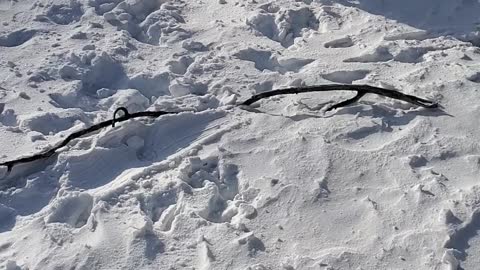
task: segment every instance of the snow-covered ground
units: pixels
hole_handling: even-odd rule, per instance
[[[250,270],[357,269],[480,269],[480,3],[475,0],[281,0],[275,1],[251,0],[0,0],[0,162],[34,154],[59,142],[73,132],[111,118],[114,110],[124,105],[131,113],[150,109],[182,112],[154,119],[134,119],[75,140],[52,158],[15,167],[6,177],[6,167],[0,169],[0,268],[9,270],[44,269],[226,269]],[[368,96],[351,106],[326,113],[325,106],[353,95],[347,91],[280,96],[260,101],[253,109],[234,106],[254,94],[283,87],[328,83],[371,84],[438,101],[443,107],[433,111],[386,98]]]

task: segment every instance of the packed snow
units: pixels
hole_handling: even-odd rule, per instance
[[[47,159],[15,166],[11,172],[0,166],[0,268],[8,270],[59,269],[217,269],[246,270],[435,269],[442,270],[479,269],[480,257],[480,2],[475,0],[276,0],[0,0],[0,163],[49,149],[72,133],[111,118],[118,107],[126,107],[130,113],[148,110],[172,111],[179,114],[129,120],[75,140]],[[282,96],[265,99],[250,107],[234,106],[255,94],[279,88],[333,83],[374,85],[433,100],[442,106],[438,109],[424,109],[404,102],[371,95],[350,106],[326,112],[326,107],[353,95],[343,91]]]

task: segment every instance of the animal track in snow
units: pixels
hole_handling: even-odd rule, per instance
[[[480,211],[476,210],[472,215],[469,221],[463,224],[462,227],[457,230],[450,236],[449,240],[445,243],[445,248],[450,248],[454,249],[458,252],[456,256],[461,261],[463,261],[462,266],[465,266],[461,269],[472,269],[474,268],[465,267],[466,265],[473,266],[478,265],[478,258],[476,255],[480,250],[480,239],[478,239],[478,235],[480,230]]]
[[[239,51],[239,52],[235,54],[236,57],[242,60],[249,61],[253,62],[255,66],[256,69],[260,71],[266,70],[275,71],[276,67],[279,67],[278,63],[275,58],[270,51],[265,51],[257,50],[250,48],[248,49]]]
[[[8,207],[0,203],[0,233],[8,230],[12,228],[15,224],[15,218],[16,214],[14,209]]]
[[[187,56],[186,60],[182,60],[183,66],[174,68],[170,67],[174,69],[178,68],[180,69],[176,71],[183,71],[183,68],[187,68],[183,78],[187,80],[193,80],[201,74],[211,74],[214,76],[218,76],[225,69],[227,57],[222,55],[223,56],[218,56],[216,52],[208,52],[208,53],[194,57]],[[193,62],[190,61],[193,60]]]
[[[403,49],[398,53],[394,56],[394,60],[399,62],[406,63],[416,63],[421,62],[425,59],[423,59],[423,55],[434,49],[430,48],[418,47],[411,47],[409,48]]]
[[[254,29],[270,39],[279,42],[284,47],[289,47],[293,45],[295,38],[303,36],[304,33],[309,30],[318,30],[319,23],[313,11],[306,7],[297,10],[291,9],[276,9],[278,8],[263,6],[265,7],[248,18],[247,19],[247,25],[251,26]],[[275,11],[275,15],[270,12]]]
[[[141,42],[153,45],[158,45],[165,42],[180,40],[190,37],[189,32],[179,26],[185,22],[183,18],[180,14],[179,8],[173,4],[165,3],[167,1],[147,0],[121,1],[115,8],[103,14],[106,21],[120,29],[128,31],[134,38]],[[101,5],[96,6],[101,7]]]
[[[194,188],[192,195],[185,198],[187,201],[191,201],[191,207],[197,208],[197,213],[203,218],[212,222],[223,222],[230,221],[232,217],[238,213],[236,207],[232,207],[231,202],[239,192],[238,167],[233,164],[225,164],[216,157],[207,158],[203,160],[197,157],[188,159],[180,168],[180,178]]]
[[[267,70],[274,71],[278,72],[282,74],[288,72],[297,72],[306,65],[314,61],[313,59],[284,58],[278,59],[277,56],[273,55],[271,51],[259,50],[252,48],[247,49],[241,50],[237,53],[234,56],[242,60],[253,62],[257,70],[262,71]]]
[[[201,82],[197,82],[193,79],[191,79],[187,77],[188,78],[181,78],[176,80],[170,85],[169,90],[170,94],[174,97],[179,97],[189,95],[194,95],[201,96],[206,94],[208,90],[208,86],[205,84]]]
[[[73,227],[79,228],[86,224],[91,212],[93,205],[93,197],[87,193],[77,193],[58,198],[53,204],[51,213],[47,216],[46,221],[49,223],[59,222],[68,224]]]
[[[467,80],[468,80],[475,83],[480,83],[480,72],[477,72],[471,75],[467,76]]]
[[[385,62],[393,59],[398,62],[407,63],[418,63],[424,61],[424,55],[431,51],[440,50],[432,47],[415,47],[401,48],[398,52],[392,53],[388,47],[384,46],[378,46],[372,51],[368,51],[361,55],[360,56],[346,59],[342,62],[357,62],[362,63],[381,62]]]
[[[197,41],[188,40],[183,42],[182,43],[182,48],[183,48],[188,51],[194,52],[198,52],[207,51],[208,49],[209,48],[202,43]]]
[[[139,198],[141,210],[149,216],[153,223],[160,222],[159,229],[165,231],[170,230],[174,217],[175,206],[178,200],[178,194],[181,190],[179,186],[177,188],[156,192],[152,194],[145,195],[141,194]]]
[[[268,13],[276,13],[280,11],[280,7],[273,2],[269,2],[269,3],[264,4],[258,7]]]
[[[169,65],[169,70],[173,73],[178,75],[182,75],[186,73],[187,72],[187,68],[194,62],[194,59],[192,57],[188,56],[182,56],[177,60],[172,60],[167,63],[168,67]]]
[[[350,37],[346,36],[348,37],[341,38],[327,42],[324,45],[325,48],[345,48],[353,46],[354,44],[353,40]]]
[[[29,29],[21,29],[9,33],[5,33],[1,35],[0,36],[0,46],[5,47],[14,47],[19,46],[30,40],[38,31],[37,30]]]
[[[421,41],[429,38],[433,36],[427,32],[429,31],[419,30],[417,31],[412,31],[401,33],[397,33],[389,34],[388,36],[384,37],[384,40],[388,41],[407,40],[416,40]]]
[[[90,120],[86,116],[82,110],[68,109],[57,112],[40,112],[29,115],[23,115],[19,117],[19,124],[20,128],[27,130],[37,131],[44,135],[48,135],[51,133],[57,133],[61,131],[69,129],[74,126],[77,121],[80,123],[86,123],[90,124]],[[49,125],[45,125],[45,123],[49,123]]]
[[[260,251],[265,251],[266,249],[265,245],[262,240],[257,237],[252,233],[250,233],[245,236],[243,236],[237,240],[240,245],[245,245],[246,248],[248,252],[249,256],[254,256]]]
[[[153,97],[157,97],[170,94],[168,89],[170,84],[170,78],[167,72],[155,74],[147,73],[142,73],[135,75],[128,80],[128,87],[138,90],[143,95],[149,99]]]
[[[80,91],[86,95],[95,96],[97,91],[102,88],[109,88],[114,87],[123,80],[126,80],[126,74],[122,65],[108,54],[104,52],[100,55],[97,55],[93,53],[84,53],[77,55],[73,53],[68,56],[68,63],[59,69],[59,74],[61,78],[67,81],[72,80],[81,80],[81,87]]]
[[[147,72],[142,72],[128,77],[122,64],[116,59],[105,52],[103,52],[99,55],[93,52],[83,52],[78,55],[72,53],[67,58],[67,64],[65,64],[59,69],[58,73],[61,78],[66,81],[71,81],[72,85],[62,92],[49,94],[57,106],[64,108],[78,107],[88,110],[94,110],[100,107],[104,109],[114,105],[118,106],[122,103],[128,104],[144,104],[143,99],[146,99],[147,106],[151,98],[170,94],[169,88],[170,84],[170,75],[166,72],[155,74]],[[127,96],[133,98],[131,103],[123,99]],[[140,93],[143,97],[137,97]],[[144,105],[141,109],[145,109]]]
[[[380,62],[385,62],[390,60],[393,59],[393,55],[389,52],[389,47],[380,46],[371,51],[365,52],[365,53],[357,57],[349,58],[344,60],[343,62],[357,62],[361,63]]]
[[[82,6],[79,2],[75,1],[71,1],[69,5],[54,5],[49,8],[46,14],[47,18],[57,24],[66,25],[79,21],[83,14]]]
[[[190,158],[187,166],[180,169],[183,173],[182,179],[194,187],[198,188],[203,186],[203,181],[207,180],[214,183],[219,187],[219,191],[222,197],[227,200],[232,200],[238,193],[238,180],[237,175],[239,171],[235,165],[231,164],[226,164],[224,163],[216,157],[211,157],[203,160],[198,158]],[[184,178],[186,174],[187,178]]]
[[[361,149],[362,151],[376,149],[395,143],[399,138],[408,138],[417,132],[422,130],[423,126],[428,125],[426,121],[418,120],[418,112],[410,112],[403,114],[399,114],[397,109],[393,109],[379,104],[375,105],[365,100],[364,102],[371,105],[367,107],[361,106],[363,105],[347,107],[337,112],[338,115],[348,114],[349,115],[356,115],[360,117],[356,122],[356,125],[349,124],[342,127],[328,135],[328,140],[337,141],[342,148],[349,149]],[[422,165],[422,160],[413,161],[416,164],[410,164],[412,158],[407,158],[405,163],[414,166]]]
[[[150,194],[142,194],[138,196],[141,210],[151,219],[157,229],[164,231],[169,231],[177,215],[186,211],[193,211],[198,214],[201,218],[215,223],[230,222],[234,216],[238,214],[247,218],[252,219],[256,216],[256,210],[251,206],[244,203],[233,203],[238,192],[239,185],[237,176],[239,172],[237,167],[232,164],[225,164],[215,156],[205,158],[193,157],[185,159],[178,169],[178,178],[182,181],[174,187],[169,187],[163,190],[157,190]]]
[[[354,81],[363,79],[371,72],[368,70],[354,70],[352,71],[334,71],[334,72],[322,75],[323,78],[330,81],[338,83],[349,84],[350,84]]]
[[[4,110],[4,106],[3,103],[0,105],[1,109],[0,118],[0,122],[2,125],[9,126],[17,126],[18,124],[17,114],[16,114],[14,110],[10,109]]]
[[[252,88],[255,89],[256,93],[259,93],[272,90],[275,82],[268,80],[265,81],[259,82],[252,85]]]
[[[89,5],[95,8],[95,12],[99,15],[103,15],[103,14],[112,10],[123,0],[91,0],[93,1],[89,1]]]
[[[444,247],[453,251],[453,255],[457,261],[461,264],[461,269],[475,269],[480,262],[477,255],[480,251],[480,209],[478,209],[479,191],[478,186],[475,186],[465,197],[465,201],[461,205],[467,206],[469,208],[470,216],[463,222],[453,214],[451,210],[447,210],[445,213],[445,223],[450,229],[448,240],[445,243]]]

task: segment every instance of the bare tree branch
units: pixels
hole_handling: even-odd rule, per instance
[[[35,161],[41,159],[45,159],[55,154],[57,150],[65,146],[70,142],[75,139],[109,126],[111,125],[113,126],[117,123],[126,121],[130,119],[141,117],[151,117],[156,118],[162,115],[171,114],[178,114],[178,112],[152,111],[148,111],[140,112],[129,114],[126,108],[120,107],[115,111],[113,119],[98,123],[88,128],[75,132],[71,134],[65,139],[61,142],[52,148],[31,156],[21,158],[1,163],[0,162],[0,166],[6,166],[9,173],[15,165]],[[118,111],[123,111],[124,115],[116,119],[115,116]]]
[[[355,96],[352,98],[339,103],[333,105],[326,110],[327,111],[328,111],[341,107],[347,106],[356,102],[362,98],[366,93],[358,92],[357,92],[356,96]]]
[[[438,104],[432,101],[410,95],[404,94],[398,91],[366,85],[333,84],[325,85],[301,87],[297,87],[284,89],[280,89],[262,93],[253,96],[241,104],[248,106],[262,99],[268,98],[273,96],[289,94],[295,94],[311,92],[340,91],[355,91],[359,94],[353,98],[330,107],[329,110],[349,105],[357,101],[366,94],[374,94],[400,100],[426,108],[437,108]]]
[[[401,93],[397,91],[366,85],[349,85],[331,84],[327,85],[290,88],[274,90],[255,95],[243,102],[236,105],[242,105],[249,106],[259,100],[279,95],[313,92],[334,91],[338,90],[347,91],[355,91],[358,93],[352,98],[336,104],[326,110],[332,110],[341,107],[347,106],[359,100],[366,94],[375,94],[388,97],[395,99],[400,100],[426,108],[437,108],[438,104],[434,102],[414,96]],[[98,123],[88,128],[72,133],[68,137],[58,144],[50,149],[33,155],[1,163],[0,166],[7,166],[7,176],[14,166],[18,164],[26,163],[48,158],[55,154],[57,150],[65,146],[70,142],[75,139],[109,126],[115,127],[115,123],[123,122],[133,118],[146,117],[156,118],[163,115],[170,114],[177,114],[180,112],[150,111],[138,112],[130,114],[126,108],[120,107],[114,112],[113,119]],[[123,111],[123,116],[116,118],[117,113]]]

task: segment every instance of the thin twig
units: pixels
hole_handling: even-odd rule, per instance
[[[356,91],[357,93],[355,97],[336,104],[327,109],[327,111],[346,106],[358,101],[366,94],[375,94],[388,97],[395,99],[400,100],[426,108],[437,108],[438,104],[434,102],[414,96],[401,93],[397,91],[366,85],[348,85],[332,84],[328,85],[301,87],[274,90],[255,95],[243,102],[237,105],[249,106],[259,100],[279,95],[313,92],[334,91],[338,90],[349,91]],[[1,163],[0,166],[7,166],[7,176],[14,166],[18,164],[26,163],[48,158],[55,154],[57,150],[65,146],[70,142],[75,139],[109,126],[115,127],[115,123],[127,121],[127,120],[142,117],[149,117],[156,118],[163,115],[170,114],[177,114],[180,112],[154,111],[148,111],[132,113],[130,114],[126,108],[120,107],[114,112],[113,119],[98,123],[88,128],[72,133],[64,140],[52,148],[33,155]],[[118,111],[123,111],[123,116],[116,118]]]

